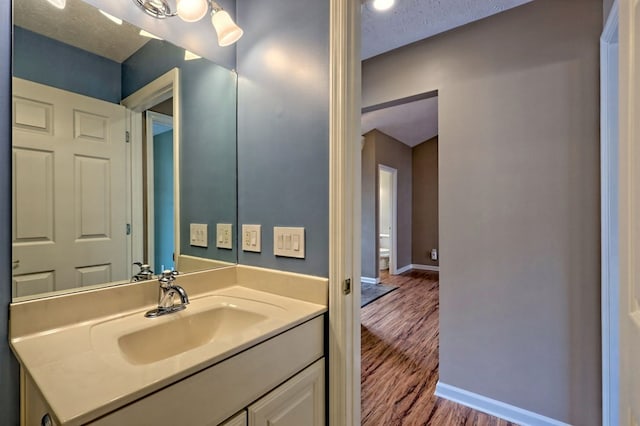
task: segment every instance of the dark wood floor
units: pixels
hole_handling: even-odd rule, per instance
[[[398,289],[362,308],[362,426],[428,425],[433,426],[465,425],[492,426],[516,426],[509,422],[434,396],[435,387],[438,380],[439,313],[438,286],[438,273],[423,271],[413,271],[397,276],[382,275],[382,283],[397,285]]]

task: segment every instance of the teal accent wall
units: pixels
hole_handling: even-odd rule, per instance
[[[309,0],[244,0],[237,3],[238,24],[245,30],[244,35],[237,44],[238,92],[238,202],[239,224],[262,224],[262,253],[239,252],[239,263],[328,277],[329,269],[329,32],[329,2]],[[273,226],[300,226],[306,229],[306,259],[275,257],[273,253]]]
[[[111,60],[16,26],[14,30],[14,43],[13,68],[14,76],[31,81],[114,103],[119,103],[121,99],[121,64]]]
[[[173,130],[154,135],[153,161],[154,179],[154,243],[155,249],[152,269],[157,273],[165,269],[171,269],[175,266],[173,261],[174,245],[174,176],[173,163],[174,159],[173,150]]]
[[[181,235],[181,253],[189,255],[236,263],[237,256],[236,243],[233,250],[216,248],[215,233],[216,223],[230,223],[237,229],[236,210],[236,92],[237,78],[236,73],[204,59],[184,61],[184,50],[163,41],[152,40],[123,63],[122,72],[123,98],[129,95],[175,67],[180,68],[180,79],[182,104],[181,115],[180,189]],[[208,223],[209,239],[208,248],[189,246],[189,223]]]

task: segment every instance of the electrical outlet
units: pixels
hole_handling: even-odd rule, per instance
[[[208,224],[202,224],[190,223],[190,245],[200,247],[208,247]]]
[[[261,225],[254,225],[242,224],[242,251],[261,252]]]
[[[432,249],[430,254],[431,256],[431,260],[436,261],[438,260],[438,253],[437,249]]]
[[[232,224],[228,224],[218,223],[216,226],[216,248],[233,249],[232,228]]]

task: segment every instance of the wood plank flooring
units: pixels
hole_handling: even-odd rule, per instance
[[[434,396],[435,387],[438,379],[439,313],[438,284],[438,273],[424,271],[412,271],[392,277],[385,273],[381,278],[383,283],[397,285],[398,289],[364,307],[361,312],[362,354],[362,426],[408,426],[419,425],[442,426],[517,426],[512,423]]]

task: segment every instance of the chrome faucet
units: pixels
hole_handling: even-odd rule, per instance
[[[146,313],[144,317],[153,318],[185,309],[189,301],[186,291],[180,286],[174,283],[179,272],[177,271],[164,270],[159,278],[159,286],[158,307]],[[181,299],[179,304],[174,304],[174,296],[177,296]]]
[[[153,278],[153,272],[151,269],[150,265],[139,262],[134,262],[133,265],[139,266],[139,271],[131,278],[130,282],[137,282],[142,281],[149,280]]]

